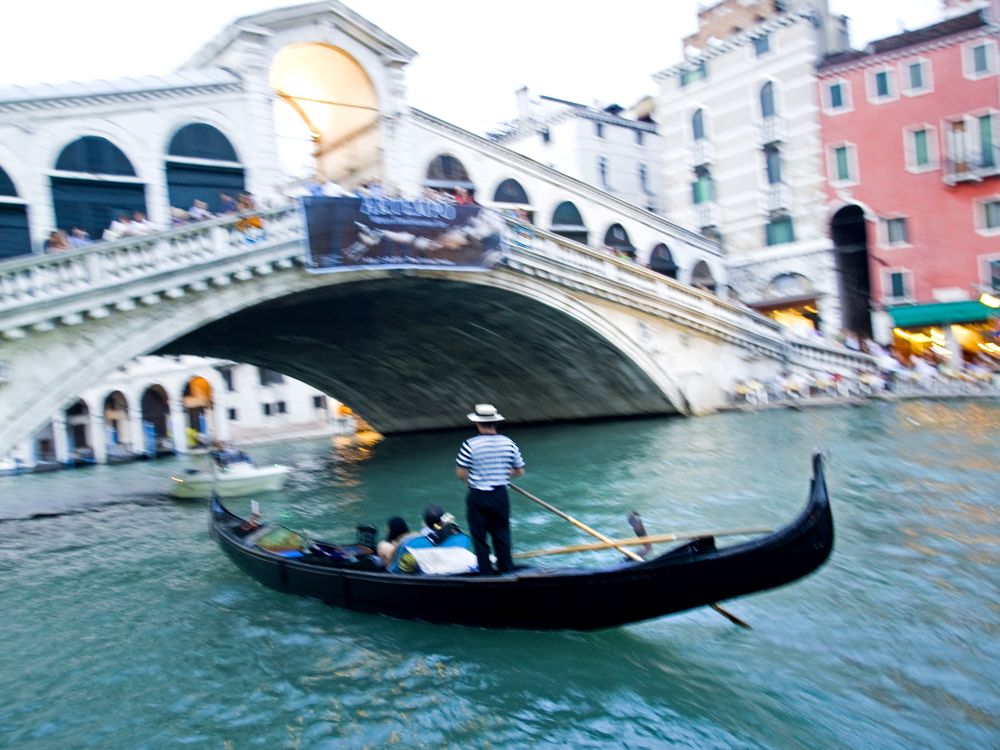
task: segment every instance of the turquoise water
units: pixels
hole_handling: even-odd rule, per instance
[[[754,626],[743,631],[708,609],[597,633],[500,632],[422,624],[347,612],[263,588],[233,567],[208,537],[205,505],[165,497],[169,475],[205,459],[189,458],[0,479],[0,747],[21,749],[256,748],[994,748],[1000,746],[1000,576],[1000,404],[983,401],[924,402],[511,429],[529,464],[521,486],[608,535],[628,536],[627,510],[640,510],[649,532],[782,524],[806,501],[811,449],[829,452],[828,478],[837,528],[837,546],[827,566],[792,586],[728,602],[726,607]],[[452,461],[464,432],[391,438],[367,453],[336,448],[324,440],[253,448],[256,459],[288,462],[296,470],[284,493],[258,497],[265,513],[325,538],[352,539],[359,520],[382,528],[387,517],[402,512],[414,526],[424,505],[433,499],[462,517],[462,487],[453,476]],[[512,496],[515,550],[591,541],[578,530],[524,498]],[[600,565],[618,559],[617,553],[596,552],[545,561]],[[231,507],[245,513],[250,501],[239,498]]]

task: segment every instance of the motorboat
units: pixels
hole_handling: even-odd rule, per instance
[[[282,488],[290,471],[287,466],[276,464],[257,466],[245,453],[238,458],[227,460],[221,465],[214,460],[210,470],[190,468],[183,474],[170,477],[172,482],[171,494],[178,498],[210,498],[214,492],[221,497],[237,497],[278,490]]]

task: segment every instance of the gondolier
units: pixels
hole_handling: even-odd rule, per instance
[[[526,466],[518,447],[509,437],[498,434],[497,424],[505,419],[492,404],[477,404],[467,418],[476,425],[479,433],[463,442],[456,459],[456,477],[468,483],[467,506],[468,525],[478,563],[480,575],[493,573],[487,534],[491,537],[499,573],[507,572],[513,568],[509,524],[510,508],[507,487],[511,478],[523,475]]]

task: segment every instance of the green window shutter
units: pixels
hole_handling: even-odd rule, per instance
[[[913,132],[913,139],[915,162],[916,166],[925,166],[929,164],[930,160],[928,142],[928,133],[925,129]]]
[[[850,179],[850,173],[847,148],[842,146],[835,149],[837,179],[842,181]]]
[[[900,298],[905,297],[905,285],[904,274],[900,272],[892,272],[890,279],[891,296],[895,298]]]
[[[983,115],[978,118],[979,122],[980,136],[980,164],[984,167],[991,167],[996,166],[996,157],[994,151],[994,144],[992,118],[991,115]]]

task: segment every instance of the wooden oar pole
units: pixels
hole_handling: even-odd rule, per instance
[[[641,546],[658,543],[723,536],[762,534],[770,532],[768,528],[744,528],[742,529],[727,529],[712,531],[703,531],[668,533],[621,539],[605,542],[570,545],[562,547],[536,550],[513,554],[513,558],[528,558],[623,547]]]
[[[598,539],[610,547],[617,549],[633,560],[643,563],[643,559],[637,554],[607,537],[548,503],[522,489],[516,485],[510,484],[512,489],[576,526],[582,530]]]
[[[644,562],[643,558],[619,543],[614,541],[548,503],[512,483],[510,487],[517,492],[569,522],[613,548],[617,549],[633,560],[639,562]],[[724,609],[716,603],[711,603],[711,607],[720,614],[739,626],[750,629],[749,624]]]

